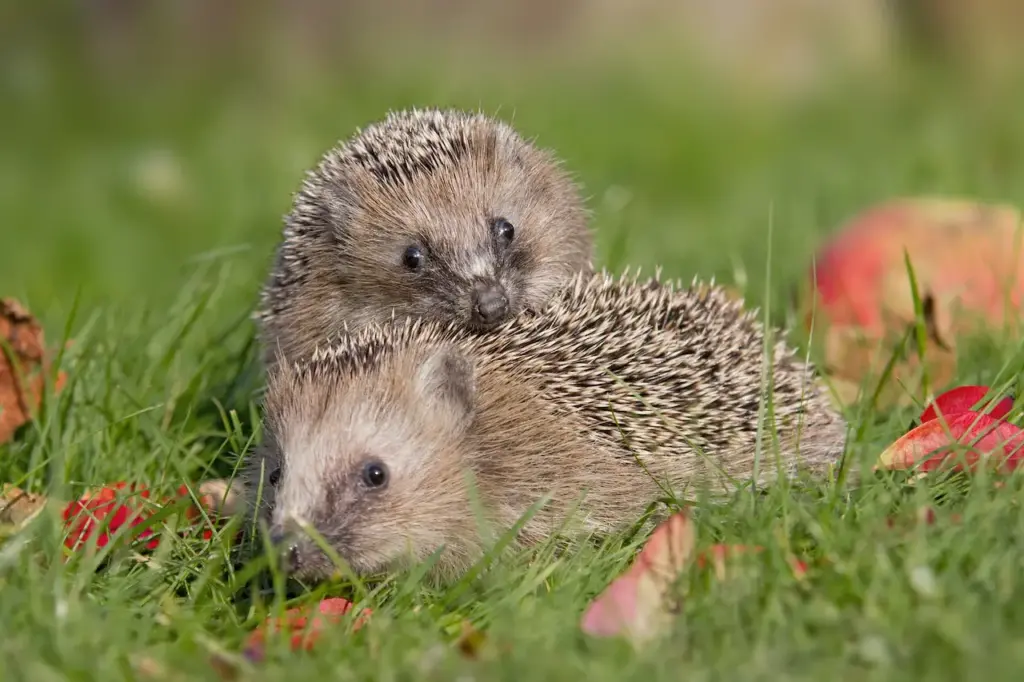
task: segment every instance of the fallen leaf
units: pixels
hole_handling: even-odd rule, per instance
[[[325,625],[338,625],[353,606],[348,600],[341,598],[329,598],[320,601],[315,612],[310,616],[309,609],[299,607],[288,609],[281,618],[269,618],[249,636],[242,654],[251,661],[258,662],[263,660],[265,643],[268,634],[282,632],[290,633],[290,649],[295,650],[310,650],[319,638]],[[363,609],[353,623],[352,629],[353,633],[363,627],[372,613],[372,609]]]
[[[718,579],[723,580],[727,578],[726,569],[727,565],[726,561],[731,557],[742,554],[751,553],[759,553],[765,550],[762,546],[756,546],[715,544],[708,550],[697,555],[695,563],[698,568],[704,569],[710,564],[713,568]],[[791,557],[788,561],[795,576],[799,578],[804,577],[808,569],[807,564],[801,560]]]
[[[46,355],[43,329],[39,322],[15,299],[0,299],[0,338],[9,348],[0,347],[0,444],[9,440],[20,427],[31,419],[41,403],[48,363]],[[60,392],[67,376],[61,371],[57,377],[54,388],[55,392]]]
[[[876,377],[890,354],[894,340],[901,337],[915,320],[915,310],[904,255],[910,257],[925,313],[929,342],[924,362],[912,352],[894,370],[891,386],[884,387],[879,403],[904,402],[910,398],[898,384],[914,384],[926,368],[934,385],[946,383],[955,373],[956,337],[985,325],[1017,325],[1016,315],[1024,298],[1024,273],[1021,269],[1021,215],[1014,206],[988,205],[963,200],[925,197],[899,199],[873,207],[851,219],[818,253],[803,306],[805,324],[825,333],[825,362],[838,379],[859,381],[865,375]],[[842,401],[849,402],[851,392],[847,386],[840,392]]]
[[[922,524],[929,525],[933,525],[936,520],[936,514],[933,508],[929,507],[922,507],[917,514],[917,521]]]
[[[692,556],[696,539],[693,526],[686,513],[680,510],[657,527],[631,567],[621,576],[617,578],[589,605],[581,620],[582,630],[590,635],[604,637],[624,635],[638,647],[664,632],[671,624],[675,608],[670,590]]]
[[[69,531],[64,543],[67,549],[78,550],[90,540],[95,540],[96,546],[102,548],[108,544],[111,534],[115,533],[123,526],[135,527],[151,515],[136,498],[128,503],[122,502],[120,492],[137,493],[139,497],[147,500],[150,496],[149,490],[138,486],[120,482],[93,492],[88,492],[65,507],[62,516]],[[154,550],[159,544],[152,528],[147,528],[140,532],[137,539],[146,539],[145,548]],[[95,531],[103,526],[110,516],[106,529],[96,535]]]
[[[47,500],[44,495],[29,493],[13,485],[3,484],[2,491],[0,495],[0,525],[16,530],[22,528],[44,508]]]
[[[920,418],[921,423],[936,419],[939,413],[948,418],[954,415],[972,410],[985,399],[990,389],[985,386],[960,386],[942,393],[925,409]],[[1015,399],[1011,396],[1005,396],[997,401],[990,401],[990,409],[986,411],[991,418],[999,419],[1009,413],[1013,406]]]
[[[180,485],[174,496],[157,499],[152,498],[150,491],[141,485],[119,482],[94,491],[90,491],[67,505],[63,511],[63,517],[68,534],[64,545],[71,550],[79,549],[92,539],[98,547],[105,547],[111,536],[124,526],[136,527],[154,514],[159,506],[175,503],[179,499],[191,499],[188,486]],[[216,490],[228,491],[224,482],[212,481],[199,486],[199,500],[213,519],[223,518],[219,510],[228,508],[227,504],[222,505],[223,492],[217,497]],[[153,551],[160,544],[154,528],[142,529],[132,541],[146,540],[142,548]],[[195,505],[188,505],[184,511],[185,519],[194,525],[202,522],[202,514]],[[204,540],[212,539],[213,529],[203,528],[201,535]],[[103,532],[97,532],[108,518],[109,522]]]
[[[456,642],[456,646],[463,655],[471,659],[476,659],[487,638],[468,621],[462,620],[460,626],[461,632]]]
[[[963,470],[965,463],[972,471],[978,462],[995,457],[1003,470],[1011,470],[1016,468],[1022,457],[1021,448],[1024,444],[1024,431],[1011,423],[977,412],[963,412],[946,419],[932,419],[911,430],[882,452],[874,469],[902,470],[916,468],[920,471],[931,471],[942,467],[951,459],[956,459],[953,470]]]

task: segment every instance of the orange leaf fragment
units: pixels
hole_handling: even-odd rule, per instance
[[[1016,468],[1024,455],[1021,450],[1024,445],[1024,431],[1011,423],[977,412],[963,412],[948,419],[933,419],[922,424],[908,432],[882,452],[875,469],[903,470],[917,467],[919,471],[929,471],[941,468],[952,459],[956,460],[952,470],[974,469],[980,461],[995,458],[1002,470],[1009,471]]]
[[[681,511],[674,514],[657,527],[633,564],[624,574],[614,580],[588,607],[581,620],[581,627],[587,634],[603,637],[625,635],[636,645],[647,642],[666,630],[671,623],[674,609],[671,605],[670,589],[693,555],[696,538],[692,523],[686,513]]]
[[[269,618],[249,636],[242,654],[251,661],[263,661],[265,643],[268,632],[290,632],[290,649],[295,650],[310,650],[319,638],[325,626],[339,624],[354,605],[344,598],[329,598],[320,601],[315,612],[310,615],[310,609],[299,607],[288,609],[281,618]],[[353,633],[361,628],[372,614],[372,610],[367,608],[362,611],[353,623]]]
[[[718,579],[723,580],[727,577],[726,570],[726,561],[729,557],[746,553],[759,553],[765,550],[760,546],[714,544],[707,552],[703,552],[697,555],[695,562],[698,568],[704,569],[710,562]],[[806,574],[808,567],[804,561],[791,557],[788,561],[795,576],[799,578]]]
[[[726,576],[726,559],[731,555],[741,554],[747,552],[760,553],[764,547],[755,546],[716,544],[711,547],[709,551],[699,554],[696,558],[696,565],[700,568],[705,568],[709,561],[708,554],[710,554],[710,561],[718,578],[723,580]]]
[[[456,641],[456,647],[466,658],[475,659],[479,657],[480,650],[484,646],[486,639],[485,635],[474,627],[470,622],[463,620],[460,625],[460,634]]]
[[[45,383],[45,373],[48,369],[42,325],[18,302],[10,298],[0,299],[0,338],[9,348],[0,347],[0,444],[9,440],[20,427],[32,419],[41,402]],[[61,371],[56,379],[55,392],[60,392],[67,376]]]

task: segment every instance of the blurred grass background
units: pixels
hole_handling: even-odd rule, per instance
[[[531,0],[498,4],[465,0],[330,2],[323,0],[46,0],[0,4],[0,296],[16,296],[42,318],[55,345],[77,305],[75,357],[62,398],[2,451],[2,480],[66,500],[65,489],[125,479],[174,489],[182,481],[225,476],[256,435],[259,421],[242,347],[253,331],[243,321],[265,276],[293,190],[327,147],[393,108],[431,105],[476,108],[511,119],[521,132],[556,150],[585,186],[604,266],[662,266],[668,275],[714,277],[741,286],[752,303],[786,304],[824,238],[867,205],[903,194],[963,195],[1024,205],[1024,135],[1017,0],[631,0]],[[876,664],[896,678],[963,679],[963,671],[1019,674],[1021,515],[1014,487],[995,505],[983,491],[969,500],[963,533],[939,523],[940,541],[878,535],[892,498],[876,487],[877,499],[842,514],[831,500],[725,507],[705,525],[719,541],[767,545],[783,567],[780,537],[811,537],[836,567],[808,597],[771,577],[700,592],[690,606],[692,647],[638,661],[619,648],[579,646],[576,608],[618,569],[614,553],[557,565],[549,582],[542,571],[499,572],[474,593],[473,614],[492,620],[495,640],[514,637],[518,645],[487,670],[511,679],[534,678],[541,665],[593,680],[746,674],[752,679],[831,677],[860,679]],[[208,651],[237,644],[261,614],[246,612],[218,552],[166,556],[149,565],[126,559],[99,573],[89,563],[72,575],[13,544],[5,545],[0,649],[9,679],[133,679],[127,661],[142,649],[153,660],[210,676]],[[300,670],[368,671],[391,678],[434,655],[436,610],[403,608],[361,648],[338,645],[319,658],[287,659],[261,679],[292,679]],[[965,383],[991,381],[1000,357],[1016,352],[994,343],[957,371]],[[905,429],[911,412],[894,412],[855,446],[873,455]],[[919,567],[935,566],[942,596],[914,597]],[[452,656],[436,679],[455,679]],[[197,575],[201,586],[183,597],[182,586]],[[43,548],[60,546],[55,523]]]
[[[154,1],[12,3],[0,11],[0,95],[5,103],[0,148],[0,294],[19,297],[50,326],[62,324],[77,295],[85,310],[127,306],[160,311],[180,289],[197,261],[216,259],[230,264],[224,305],[238,311],[252,304],[301,174],[332,144],[393,108],[433,105],[477,108],[512,119],[521,132],[556,150],[585,186],[604,265],[662,265],[670,276],[712,276],[741,284],[755,304],[763,301],[766,267],[771,266],[772,296],[786,302],[824,235],[870,203],[904,193],[957,194],[1024,204],[1024,128],[1019,123],[1013,2],[936,0],[833,2],[826,0],[615,1],[533,0],[517,3],[288,0]]]

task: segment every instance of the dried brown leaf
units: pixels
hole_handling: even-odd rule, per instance
[[[47,498],[40,494],[29,493],[13,485],[3,484],[0,494],[0,525],[11,527],[15,530],[19,529],[25,525],[41,511],[46,504]]]
[[[10,298],[0,299],[0,337],[8,348],[0,347],[0,444],[9,440],[19,428],[33,417],[40,404],[45,384],[45,373],[48,368],[42,325],[17,301]],[[55,391],[59,393],[67,379],[62,371],[56,379]]]

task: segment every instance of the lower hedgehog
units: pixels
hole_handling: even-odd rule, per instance
[[[718,481],[726,491],[754,475],[763,392],[766,333],[753,314],[719,288],[695,283],[686,289],[660,280],[616,279],[601,273],[577,278],[540,311],[523,313],[489,335],[471,334],[462,325],[419,319],[364,328],[294,365],[281,364],[271,373],[265,403],[266,441],[247,464],[247,490],[262,494],[252,507],[269,524],[273,542],[287,549],[289,570],[301,578],[319,580],[334,572],[328,557],[299,529],[307,522],[360,575],[420,562],[444,545],[433,574],[442,580],[463,572],[485,549],[471,498],[475,489],[486,519],[498,530],[510,527],[547,493],[551,502],[528,521],[517,540],[527,545],[558,531],[583,492],[580,532],[601,535],[636,522],[666,483],[675,488]],[[844,450],[846,425],[815,380],[813,369],[781,340],[773,345],[770,395],[780,449],[773,451],[771,425],[766,425],[757,484],[796,474],[801,465],[821,475],[838,462]]]

